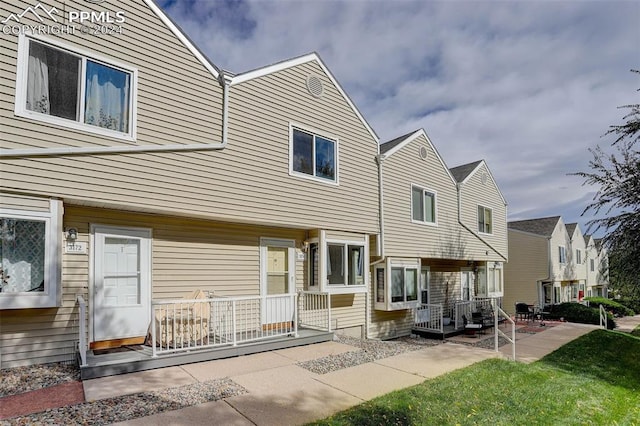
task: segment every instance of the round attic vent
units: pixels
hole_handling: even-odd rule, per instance
[[[306,80],[306,85],[309,92],[311,94],[315,97],[321,97],[323,94],[323,86],[322,82],[318,76],[314,75],[309,75]]]
[[[426,160],[428,156],[428,151],[426,147],[425,146],[421,146],[419,149],[419,155],[422,160]]]
[[[481,176],[481,180],[482,184],[486,184],[488,179],[488,177],[486,173],[483,173]]]

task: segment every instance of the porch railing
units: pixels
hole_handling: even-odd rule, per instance
[[[512,358],[514,362],[516,359],[516,331],[515,322],[506,312],[501,309],[497,302],[493,305],[494,311],[494,341],[495,351],[499,353],[499,336],[504,338],[511,343],[512,347]],[[511,323],[511,335],[510,337],[499,328],[500,318],[501,316],[505,318],[505,320]]]
[[[604,329],[607,329],[607,314],[605,309],[603,305],[601,303],[599,306],[599,317],[600,327]]]
[[[483,310],[489,312],[493,310],[494,302],[497,307],[501,307],[501,298],[479,298],[469,301],[456,301],[454,307],[454,322],[456,330],[464,327],[464,321],[462,317],[463,315],[470,321],[472,317],[472,313]]]
[[[298,294],[298,320],[299,326],[318,330],[331,332],[331,295],[328,293],[318,292],[300,291]]]
[[[443,307],[439,304],[424,304],[416,308],[415,315],[415,320],[414,328],[419,330],[443,333]]]
[[[154,357],[160,354],[180,352],[223,346],[235,346],[239,344],[277,337],[297,335],[298,320],[297,315],[297,294],[287,294],[283,295],[232,297],[218,297],[203,299],[158,300],[152,302],[153,316],[151,324],[152,350]]]
[[[78,350],[80,356],[81,362],[81,366],[87,366],[87,356],[88,346],[87,341],[86,318],[87,304],[82,295],[78,294],[77,297],[77,302],[79,307],[78,320],[79,327]]]

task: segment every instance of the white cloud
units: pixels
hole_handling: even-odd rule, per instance
[[[620,123],[623,112],[616,107],[637,101],[638,78],[628,70],[640,67],[640,3],[631,1],[547,2],[523,1],[519,2],[331,1],[272,1],[238,2],[175,0],[165,9],[217,66],[239,73],[313,51],[318,52],[383,141],[422,127],[426,130],[450,167],[483,158],[487,161],[510,206],[514,219],[559,214],[577,220],[594,189],[582,187],[580,179],[567,173],[586,170],[591,157],[587,149],[599,143],[606,146],[611,140],[599,138],[611,124]]]

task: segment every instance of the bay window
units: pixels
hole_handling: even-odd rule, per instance
[[[379,310],[392,311],[390,310],[410,309],[417,306],[420,301],[420,291],[428,300],[428,282],[424,282],[428,277],[428,270],[421,271],[419,259],[407,259],[387,258],[386,263],[376,266],[374,274],[375,278],[375,308]],[[422,303],[427,303],[424,299]]]
[[[368,253],[367,249],[368,241],[366,237],[359,241],[345,241],[328,239],[324,237],[324,231],[322,231],[322,238],[314,239],[309,243],[308,255],[309,289],[337,293],[367,292],[367,282],[368,264],[367,259]]]

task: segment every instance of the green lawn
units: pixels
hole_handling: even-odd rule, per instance
[[[640,425],[640,338],[612,331],[596,330],[566,345],[539,361],[529,365],[503,360],[491,359],[406,389],[388,394],[316,423],[318,425],[471,425],[475,424],[504,425]]]
[[[631,333],[632,335],[640,337],[640,326],[639,326],[635,328]]]

